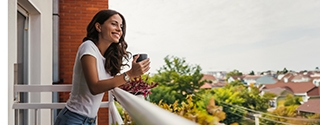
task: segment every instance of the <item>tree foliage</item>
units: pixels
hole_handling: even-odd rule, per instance
[[[273,93],[269,92],[265,92],[263,95],[263,97],[267,99],[268,100],[270,100],[276,97],[277,97],[277,95]]]
[[[205,111],[201,110],[199,110],[192,99],[192,98],[189,94],[186,101],[181,103],[181,106],[179,106],[178,101],[174,101],[176,102],[172,104],[166,104],[161,101],[157,104],[162,108],[191,120],[202,125],[215,125],[219,123],[219,121],[224,120],[226,117],[225,113],[222,111],[222,107],[220,106],[216,106],[213,98],[210,99],[208,103],[206,103],[206,109]]]
[[[289,121],[291,120],[284,117],[295,117],[297,116],[296,109],[297,107],[298,109],[298,105],[293,105],[291,106],[281,106],[277,108],[273,111],[270,114],[272,115],[268,115],[266,114],[262,116],[267,119],[260,120],[262,121],[261,122],[268,125],[283,125],[283,123],[290,123],[290,122],[292,123],[293,121]],[[278,116],[284,116],[282,117],[276,117]]]
[[[292,105],[288,106],[280,106],[270,113],[266,114],[263,115],[264,119],[261,120],[261,123],[268,125],[283,125],[284,123],[288,124],[299,125],[320,125],[320,120],[319,122],[320,115],[318,114],[310,114],[306,116],[305,116],[298,114],[297,110],[296,109],[300,106],[298,105]]]
[[[196,105],[198,110],[204,111],[206,110],[206,106],[210,101],[210,100],[213,96],[214,95],[214,91],[213,91],[210,89],[200,89],[199,92],[195,93],[195,96],[193,96],[193,99]]]
[[[288,94],[285,99],[284,105],[278,106],[275,110],[268,114],[265,114],[262,116],[268,119],[262,119],[262,123],[269,125],[282,125],[285,123],[299,125],[318,125],[320,124],[319,121],[320,115],[317,114],[307,113],[307,115],[303,113],[299,115],[296,109],[300,106],[300,102],[302,101],[301,97],[298,97],[291,94]],[[317,119],[319,120],[314,120]]]
[[[284,106],[285,106],[300,105],[302,103],[299,103],[303,100],[302,99],[291,94],[288,94],[285,99]]]
[[[248,74],[251,75],[255,75],[254,71],[252,71]]]
[[[253,110],[258,111],[266,111],[269,107],[268,102],[270,97],[268,97],[260,96],[259,92],[260,93],[258,88],[251,86],[253,87],[248,87],[244,85],[244,84],[237,80],[230,83],[225,86],[226,87],[215,89],[214,92],[214,96],[217,102],[217,104],[223,106],[223,111],[227,113],[227,117],[223,122],[226,124],[231,124],[236,122],[240,123],[243,119],[243,116],[247,115],[247,114],[252,112],[245,109],[245,108]]]
[[[194,95],[204,83],[204,81],[200,82],[200,80],[203,76],[203,74],[201,74],[201,67],[198,65],[191,65],[187,64],[185,59],[184,58],[180,58],[173,56],[166,56],[164,59],[165,65],[162,66],[158,71],[158,73],[153,76],[152,80],[155,82],[159,83],[158,87],[152,89],[152,94],[148,97],[150,97],[150,101],[153,102],[158,103],[161,99],[165,103],[170,104],[172,104],[177,100],[181,102],[186,100],[187,95]]]
[[[222,122],[226,124],[231,124],[236,122],[240,122],[242,119],[242,117],[245,113],[245,111],[244,111],[239,108],[234,107],[231,105],[241,105],[245,102],[245,98],[241,98],[241,91],[245,89],[242,85],[244,84],[240,83],[238,82],[240,81],[234,81],[222,88],[219,88],[214,90],[214,97],[216,100],[218,105],[219,105],[223,106],[223,110],[227,115],[226,119],[223,121]]]
[[[226,78],[228,79],[232,76],[242,76],[243,75],[242,72],[241,72],[238,70],[234,69],[233,71],[229,72],[226,74]]]
[[[288,68],[285,68],[281,71],[277,71],[277,74],[285,74],[289,72],[287,69]]]

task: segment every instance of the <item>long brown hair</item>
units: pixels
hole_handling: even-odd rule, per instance
[[[83,42],[87,40],[91,40],[92,41],[96,44],[97,43],[99,39],[98,34],[100,33],[96,30],[95,25],[96,21],[100,24],[102,24],[112,16],[116,14],[117,14],[121,17],[123,22],[122,21],[123,26],[121,28],[123,33],[121,37],[120,38],[118,43],[112,43],[108,48],[103,55],[106,59],[105,64],[105,70],[112,76],[114,76],[118,74],[123,66],[129,66],[127,63],[123,64],[123,59],[125,59],[128,63],[129,61],[129,55],[131,55],[131,53],[126,50],[128,46],[125,40],[126,28],[126,23],[125,19],[122,14],[114,10],[113,10],[107,9],[109,10],[102,10],[97,13],[93,18],[87,27],[87,35],[83,40]]]

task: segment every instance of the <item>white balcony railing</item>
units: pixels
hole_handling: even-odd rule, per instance
[[[128,113],[135,123],[139,125],[166,125],[170,124],[177,125],[175,124],[192,125],[196,125],[196,123],[187,119],[172,113],[159,107],[156,105],[131,94],[119,88],[115,88],[109,92],[109,101],[105,102],[102,102],[100,108],[109,108],[109,124],[112,125],[116,125],[116,124],[120,125],[124,124],[122,119],[114,103],[114,96]],[[71,85],[14,85],[14,93],[25,92],[71,92]],[[39,117],[37,113],[39,109],[51,109],[52,112],[55,109],[61,109],[65,107],[65,103],[21,103],[15,102],[12,107],[14,109],[34,109],[35,113],[35,117],[36,125]],[[51,119],[51,125],[53,120]]]
[[[70,85],[15,85],[14,87],[14,91],[15,93],[24,92],[70,92],[71,90],[72,85],[68,84]],[[39,119],[38,113],[39,109],[51,109],[51,111],[52,113],[54,109],[60,109],[64,108],[66,103],[24,103],[14,102],[13,106],[11,107],[14,109],[25,109],[34,110],[35,118],[34,123],[35,121],[35,125],[38,125],[38,117]],[[100,108],[105,108],[112,107],[116,108],[113,106],[108,106],[111,105],[115,105],[113,104],[109,104],[108,101],[101,103]],[[54,121],[53,117],[51,117],[51,120],[50,125]],[[121,121],[118,122],[121,123]]]

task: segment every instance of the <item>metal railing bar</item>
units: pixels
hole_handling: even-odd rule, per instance
[[[116,109],[115,103],[112,99],[109,104],[109,111],[111,115],[112,123],[112,124],[117,125],[124,125],[124,123],[119,113],[117,107]]]
[[[14,103],[13,105],[13,109],[61,109],[65,107],[66,103]],[[102,102],[100,106],[100,108],[105,108],[109,107],[109,102],[105,101],[107,102]]]
[[[33,111],[35,111],[35,125],[38,125],[38,109],[37,108]]]
[[[63,85],[14,85],[14,91],[15,93],[24,92],[70,92],[72,89],[72,84],[67,84]],[[53,109],[61,109],[65,107],[66,103],[57,103],[53,102],[45,103],[23,103],[15,102],[12,106],[12,108],[17,110],[20,109],[34,109],[35,113],[35,124],[38,124],[38,111],[42,109],[51,109],[52,113],[53,111]],[[109,110],[109,113],[111,113],[113,118],[119,125],[122,125],[123,123],[122,119],[112,99],[112,104],[109,104],[109,101],[107,101],[101,102],[100,108],[109,108],[110,105],[111,109],[112,111],[113,109],[113,113],[112,114]],[[53,117],[51,119],[51,123],[53,123],[54,119],[52,119]]]
[[[113,90],[113,94],[122,106],[128,113],[136,124],[141,125],[198,125],[198,124],[194,122],[176,114],[170,112],[158,106],[140,98],[129,93],[119,88],[114,88]]]
[[[52,115],[50,119],[50,121],[51,125],[55,124],[54,123],[54,116],[53,115],[54,109],[51,109],[51,115]]]
[[[72,87],[71,83],[70,85],[14,85],[14,92],[70,92],[72,88]]]

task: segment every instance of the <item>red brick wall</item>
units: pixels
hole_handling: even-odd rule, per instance
[[[100,10],[108,8],[108,0],[59,0],[59,15],[60,19],[59,24],[59,32],[60,30],[59,37],[59,77],[63,80],[62,84],[72,84],[72,77],[74,61],[75,57],[78,47],[81,43],[86,34],[86,28],[88,24],[91,20],[94,15]],[[99,109],[98,118],[99,125],[108,125],[108,109],[104,108]],[[69,91],[64,93],[59,93],[59,102],[66,102],[69,97]],[[104,99],[106,102],[108,96],[106,92]]]

